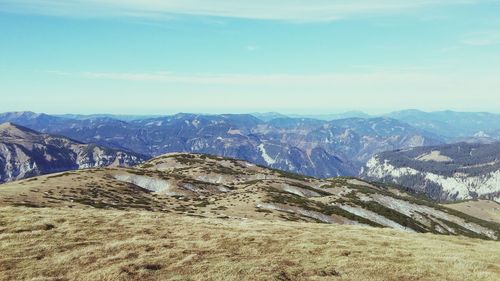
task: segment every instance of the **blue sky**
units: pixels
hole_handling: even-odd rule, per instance
[[[0,111],[28,110],[52,113],[96,113],[163,114],[179,112],[228,112],[279,111],[285,113],[330,113],[353,110],[375,113],[408,108],[427,110],[500,111],[500,0],[377,0],[340,1],[330,0],[235,0],[227,1],[205,0],[179,0],[169,1],[147,0],[59,1],[43,0],[0,0]]]

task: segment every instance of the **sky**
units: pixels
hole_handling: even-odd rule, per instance
[[[413,108],[427,111],[444,110],[500,112],[500,0],[183,0],[67,0],[0,0],[0,111],[30,111],[52,113],[170,114],[178,112],[233,113],[270,111],[301,114],[324,114],[355,110],[376,113]]]

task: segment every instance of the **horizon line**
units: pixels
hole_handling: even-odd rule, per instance
[[[415,108],[403,108],[405,109],[372,111],[366,110],[346,110],[326,112],[319,112],[316,110],[311,109],[309,114],[302,111],[287,111],[258,110],[238,111],[223,111],[223,110],[215,112],[192,110],[169,111],[162,113],[158,113],[154,112],[150,113],[126,113],[122,112],[118,113],[106,112],[76,113],[72,112],[60,113],[45,111],[24,110],[2,111],[1,110],[0,115],[16,113],[25,113],[42,114],[61,117],[68,115],[87,117],[96,116],[111,116],[134,117],[147,117],[152,116],[156,117],[173,116],[181,114],[206,115],[257,115],[274,114],[283,115],[289,117],[328,116],[352,114],[366,115],[366,117],[380,117],[394,113],[416,111],[422,113],[440,113],[444,112],[463,113],[480,113],[500,115],[500,111],[480,110],[460,110],[450,109],[426,110]]]

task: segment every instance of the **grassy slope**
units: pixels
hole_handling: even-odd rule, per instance
[[[84,209],[2,207],[0,214],[0,280],[118,280],[461,280],[500,280],[500,242],[427,234],[412,234],[393,230],[334,225],[289,222],[202,218],[151,212]]]
[[[444,206],[467,214],[483,220],[499,223],[500,225],[500,204],[496,202],[492,201],[482,200],[475,201],[468,201],[460,202],[456,203],[446,204]]]

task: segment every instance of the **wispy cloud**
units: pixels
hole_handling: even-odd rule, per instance
[[[135,107],[142,105],[156,108],[160,105],[178,108],[191,108],[196,105],[211,108],[224,107],[233,109],[250,108],[302,108],[332,110],[335,106],[345,108],[405,108],[409,107],[434,108],[457,108],[468,106],[480,108],[486,105],[497,105],[497,98],[494,91],[500,87],[500,81],[496,75],[441,74],[423,71],[406,71],[350,73],[298,74],[223,74],[181,74],[170,72],[82,72],[72,73],[71,81],[76,81],[85,87],[82,96],[86,97],[90,88],[93,96],[108,96],[113,99],[127,97]],[[68,90],[79,91],[80,87],[66,89],[58,86],[57,90],[62,91],[64,96]],[[113,85],[114,94],[109,92],[109,85]],[[52,71],[49,75],[62,75]]]
[[[330,21],[357,16],[390,13],[397,13],[403,11],[435,6],[473,4],[483,0],[414,0],[410,1],[400,0],[258,0],[170,0],[166,1],[154,0],[76,0],[69,1],[51,0],[0,0],[0,11],[61,16],[94,17],[140,17],[169,18],[176,15],[187,15],[221,17],[290,21]]]
[[[389,81],[428,80],[431,76],[416,72],[385,72],[375,72],[352,74],[329,73],[321,74],[284,74],[280,73],[272,74],[245,74],[231,73],[227,74],[223,73],[219,74],[180,74],[169,72],[141,72],[137,73],[127,72],[89,72],[73,73],[70,75],[90,79],[100,79],[117,80],[136,81],[193,84],[232,85],[266,85],[270,86],[307,85],[326,85],[330,84],[361,83],[385,83]],[[68,75],[68,72],[62,72],[50,71],[49,74],[64,75]]]
[[[247,45],[246,47],[245,45],[245,50],[246,50],[250,52],[256,51],[260,49],[260,47],[255,45]]]
[[[476,46],[486,46],[500,44],[500,31],[485,31],[483,32],[478,32],[470,34],[464,39],[460,42],[465,45]]]
[[[115,80],[142,82],[150,82],[170,84],[197,85],[216,85],[226,87],[232,86],[243,87],[262,87],[281,88],[295,87],[333,89],[344,89],[348,91],[355,89],[364,89],[368,92],[373,92],[377,90],[384,92],[410,88],[419,89],[426,89],[426,91],[434,91],[449,87],[449,85],[470,89],[472,85],[482,89],[487,89],[486,85],[498,87],[500,82],[496,77],[483,76],[479,77],[470,77],[466,75],[454,75],[430,73],[428,69],[397,69],[393,71],[386,70],[355,73],[295,74],[278,73],[274,74],[241,74],[237,73],[203,74],[179,74],[171,72],[83,72],[71,73],[63,71],[48,71],[47,74],[78,77],[86,79]],[[444,92],[454,92],[449,90]]]

